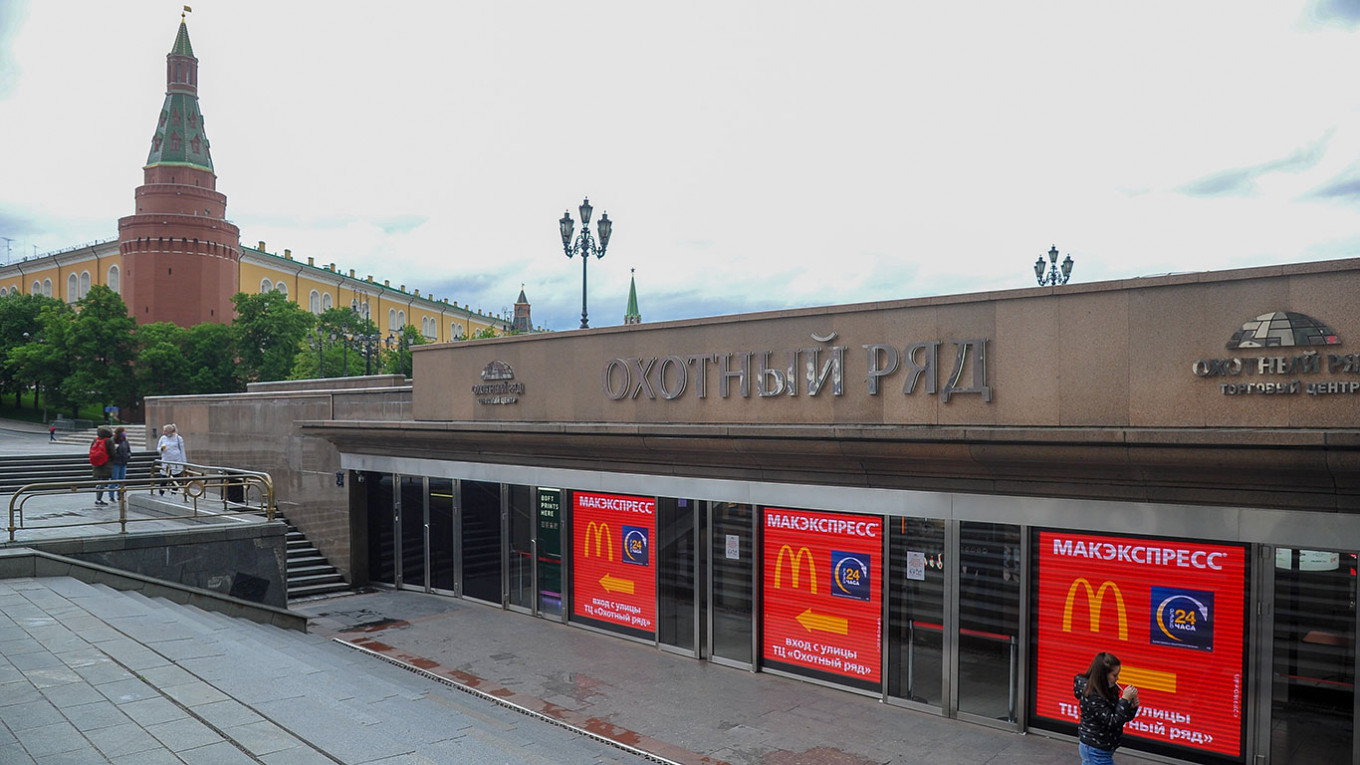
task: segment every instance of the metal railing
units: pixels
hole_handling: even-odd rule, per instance
[[[150,478],[126,478],[118,482],[108,479],[91,479],[37,482],[19,487],[10,498],[8,529],[10,542],[16,541],[16,533],[21,530],[85,527],[118,524],[120,533],[126,533],[128,524],[143,521],[190,520],[214,517],[264,514],[267,520],[274,520],[276,512],[275,495],[271,477],[265,472],[184,463],[179,475],[161,476],[161,463],[156,461]],[[116,500],[117,518],[81,517],[77,520],[25,526],[24,510],[30,503],[45,497],[68,497],[74,494],[107,492],[111,500]],[[181,494],[188,504],[186,513],[166,513],[157,508],[153,515],[129,517],[128,496],[143,490],[151,494]]]

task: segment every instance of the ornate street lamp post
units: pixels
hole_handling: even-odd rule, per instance
[[[378,347],[381,337],[375,332],[370,333],[365,332],[350,335],[351,339],[359,343],[363,351],[365,360],[365,376],[372,375],[372,358]],[[351,308],[355,322],[365,328],[374,327],[368,320],[366,303],[362,312],[357,299],[352,301]]]
[[[1046,264],[1043,257],[1038,258],[1035,264],[1035,275],[1040,286],[1054,286],[1066,284],[1070,277],[1074,262],[1069,253],[1059,267],[1057,260],[1059,253],[1054,245],[1048,253],[1048,263]]]
[[[401,333],[390,332],[383,343],[388,351],[395,354],[396,365],[400,373],[410,376],[413,371],[408,368],[410,360],[408,339],[403,329]]]
[[[325,378],[324,367],[324,355],[323,329],[317,325],[315,332],[315,340],[314,347],[316,348],[318,357],[318,378]]]
[[[600,259],[604,256],[612,230],[612,223],[605,212],[598,222],[598,233],[599,243],[597,247],[588,229],[593,209],[587,197],[578,209],[582,227],[580,234],[573,243],[574,222],[568,210],[559,221],[561,235],[565,253],[568,258],[580,254],[583,267],[582,306],[581,330],[588,328],[587,300],[587,266],[591,254]]]
[[[362,344],[365,356],[365,375],[372,375],[372,358],[380,340],[378,334],[362,334],[357,337]]]

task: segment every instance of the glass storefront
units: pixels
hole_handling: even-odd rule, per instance
[[[536,517],[535,509],[532,504],[530,487],[519,485],[507,485],[508,501],[508,577],[507,584],[508,605],[517,609],[529,611],[533,609],[535,600],[533,539]]]
[[[397,555],[399,547],[395,542],[397,523],[394,492],[394,475],[369,473],[365,478],[365,500],[367,516],[367,543],[368,581],[390,585],[396,585]]]
[[[1276,548],[1273,576],[1273,625],[1271,645],[1271,721],[1269,745],[1272,762],[1347,762],[1354,751],[1356,599],[1356,556],[1350,553]]]
[[[426,543],[425,494],[424,480],[420,477],[402,476],[399,480],[398,522],[401,544],[399,555],[402,587],[422,590],[425,586]]]
[[[457,577],[455,506],[454,481],[446,478],[428,478],[429,531],[427,540],[429,555],[431,587],[438,590],[456,593]]]
[[[698,503],[687,499],[659,498],[657,503],[658,519],[658,640],[663,644],[695,653],[698,627],[695,597],[702,584],[699,576],[699,522]]]
[[[504,557],[501,548],[501,484],[476,481],[460,481],[461,492],[462,592],[464,596],[500,605],[502,601],[502,570]]]
[[[940,520],[899,517],[888,519],[889,563],[888,694],[893,697],[942,709],[945,701],[943,696],[946,574],[945,569],[945,523]]]
[[[710,506],[711,545],[710,549],[710,655],[715,660],[742,666],[752,666],[753,662],[755,608],[754,597],[755,575],[755,514],[752,505],[714,501]]]
[[[562,493],[560,489],[541,487],[537,491],[537,527],[536,531],[538,607],[539,613],[544,616],[560,618],[563,612],[562,545]]]
[[[987,724],[1075,736],[1076,712],[1070,684],[1097,651],[1113,651],[1123,662],[1122,682],[1138,685],[1145,712],[1126,728],[1124,746],[1176,761],[1270,763],[1355,762],[1356,555],[1351,553],[1029,527],[1000,523],[759,506],[745,503],[595,492],[480,481],[365,473],[360,498],[367,517],[366,566],[370,581],[391,586],[444,592],[651,642],[659,647],[741,668],[778,671]],[[1266,566],[1249,566],[1258,552]]]
[[[1021,532],[1019,527],[992,523],[961,523],[959,528],[957,649],[955,670],[958,712],[1014,723],[1019,699],[1019,655],[1021,591],[1020,560]]]

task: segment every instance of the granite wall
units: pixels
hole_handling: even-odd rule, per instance
[[[364,420],[369,421],[409,421],[411,414],[411,386],[401,375],[375,376],[251,384],[245,394],[155,397],[146,399],[149,447],[154,445],[165,423],[175,423],[186,444],[190,463],[265,471],[272,476],[278,510],[306,536],[348,580],[352,581],[347,489],[337,484],[337,471],[341,471],[339,453],[327,440],[298,432],[296,421]]]
[[[156,579],[180,584],[278,608],[286,608],[286,526],[276,523],[236,524],[178,530],[105,535],[51,541],[28,541],[15,545]]]

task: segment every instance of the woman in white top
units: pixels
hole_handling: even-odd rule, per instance
[[[163,428],[163,433],[158,442],[158,452],[160,456],[161,473],[167,480],[161,482],[160,494],[165,495],[164,484],[169,483],[173,488],[178,486],[177,478],[183,470],[183,465],[186,460],[186,456],[183,438],[179,435],[175,424],[166,424]]]

